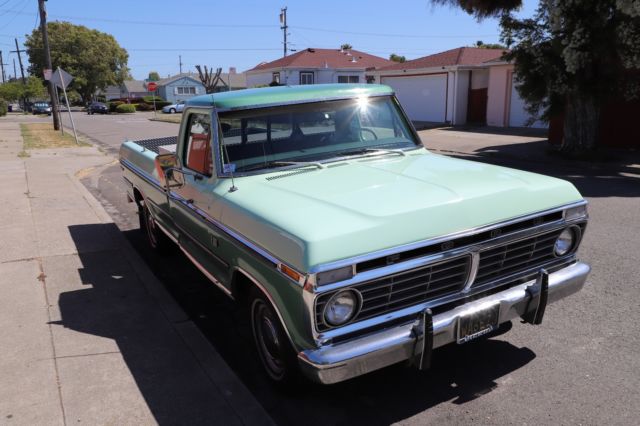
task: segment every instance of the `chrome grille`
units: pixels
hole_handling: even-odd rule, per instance
[[[361,320],[394,311],[446,295],[460,291],[466,283],[470,267],[470,256],[466,255],[412,270],[402,272],[352,286],[362,294],[362,308],[354,321]],[[316,323],[319,331],[325,331],[332,327],[325,324],[322,317],[324,306],[335,292],[330,293],[319,296],[316,302]]]
[[[540,265],[555,259],[554,250],[554,245],[556,240],[562,231],[561,229],[534,236],[496,247],[480,251],[479,268],[473,286],[481,285],[494,279],[501,277]]]

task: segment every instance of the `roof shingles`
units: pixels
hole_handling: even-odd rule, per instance
[[[319,49],[309,48],[276,60],[271,62],[262,63],[248,71],[259,71],[277,68],[337,68],[378,69],[392,64],[393,62],[380,57],[368,54],[360,51],[354,50],[343,51],[338,49]]]
[[[394,64],[381,69],[382,71],[393,70],[407,70],[438,67],[479,65],[485,62],[500,58],[507,51],[503,49],[489,49],[469,47],[462,47],[453,49],[402,63]]]

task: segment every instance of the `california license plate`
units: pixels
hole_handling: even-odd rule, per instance
[[[489,333],[498,327],[500,304],[495,304],[485,308],[459,317],[458,324],[458,330],[457,343],[462,344],[470,341]]]

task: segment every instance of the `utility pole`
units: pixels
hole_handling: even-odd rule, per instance
[[[21,58],[21,52],[25,52],[22,50],[20,50],[18,43],[17,38],[13,39],[15,40],[16,50],[14,51],[10,51],[10,53],[17,53],[21,72],[22,83],[26,86],[26,83],[24,75],[24,70]]]
[[[181,60],[181,55],[179,55],[179,73],[182,74],[182,66],[183,64]]]
[[[3,84],[4,83],[6,82],[6,78],[4,69],[4,65],[8,65],[9,64],[5,64],[3,61],[2,51],[0,51],[0,67],[1,71],[0,73],[2,80]]]
[[[52,64],[48,37],[46,15],[45,5],[44,4],[45,0],[38,0],[40,17],[41,29],[47,69],[52,73]],[[49,79],[48,83],[50,96],[52,103],[52,113],[54,128],[56,130],[60,130],[60,122],[58,112],[58,106],[56,94],[56,90],[52,81]]]
[[[287,28],[288,30],[287,21],[287,7],[283,7],[285,8],[281,8],[280,18],[281,28],[283,31],[284,42],[283,45],[284,53],[284,57],[288,56],[287,55],[288,50],[287,39]]]
[[[13,62],[14,76],[14,80],[17,80],[17,76],[16,65],[15,58],[13,58]]]

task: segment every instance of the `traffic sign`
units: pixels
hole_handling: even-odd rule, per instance
[[[154,82],[151,82],[147,83],[147,90],[150,92],[154,92],[157,88],[157,84]]]

